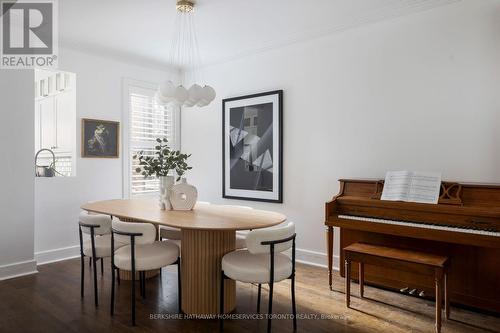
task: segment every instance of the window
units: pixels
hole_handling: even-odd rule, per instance
[[[169,146],[173,149],[179,149],[179,121],[178,108],[172,106],[164,107],[155,102],[154,95],[157,88],[156,84],[126,80],[125,85],[126,108],[124,141],[126,140],[124,147],[128,150],[124,151],[126,172],[124,172],[125,178],[124,193],[126,197],[132,197],[152,195],[157,195],[159,186],[159,180],[153,177],[146,178],[135,170],[138,166],[138,161],[132,157],[142,150],[147,155],[153,155],[156,144],[156,138],[168,138]]]

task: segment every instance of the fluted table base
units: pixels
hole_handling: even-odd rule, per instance
[[[204,230],[182,229],[181,261],[182,283],[182,309],[184,313],[189,314],[203,315],[221,313],[219,308],[221,269],[221,258],[227,253],[235,250],[235,231],[217,230]],[[236,289],[235,282],[228,279],[225,283],[224,296],[225,294],[225,313],[232,312],[235,308],[235,297]]]

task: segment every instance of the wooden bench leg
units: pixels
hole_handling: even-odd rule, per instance
[[[435,297],[436,317],[436,332],[439,333],[441,332],[441,323],[442,303],[442,277],[437,275],[436,274],[435,281]]]
[[[351,278],[350,277],[351,271],[350,267],[351,265],[350,260],[346,259],[345,262],[345,296],[346,306],[349,307],[350,307],[350,282]]]
[[[448,279],[447,274],[444,274],[444,301],[445,313],[445,317],[448,321],[450,314],[449,295],[448,284]]]
[[[360,262],[359,265],[359,274],[358,278],[359,284],[359,293],[361,298],[365,297],[364,296],[364,263]]]

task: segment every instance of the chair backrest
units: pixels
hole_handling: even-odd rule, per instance
[[[253,254],[259,254],[270,253],[270,245],[263,245],[260,243],[267,241],[273,241],[278,240],[285,239],[294,235],[295,233],[295,225],[293,222],[289,222],[289,223],[283,226],[261,229],[256,229],[248,232],[246,239],[246,245],[249,252]],[[285,251],[292,247],[292,240],[287,242],[281,243],[276,244],[274,248],[275,252],[276,253]]]
[[[131,233],[139,233],[143,236],[135,236],[135,244],[151,244],[155,242],[156,238],[156,229],[154,225],[149,223],[144,223],[124,222],[117,220],[113,220],[112,225],[113,229],[120,232]],[[131,236],[121,235],[114,233],[114,240],[125,244],[130,244],[131,240]]]
[[[79,214],[79,222],[89,225],[98,225],[99,227],[94,228],[94,235],[103,235],[111,233],[111,228],[112,220],[110,216],[101,214],[92,214],[84,211]],[[91,228],[82,226],[81,227],[82,232],[86,234],[91,234]]]

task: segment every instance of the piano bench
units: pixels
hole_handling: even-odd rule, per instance
[[[450,311],[448,295],[447,275],[449,264],[449,257],[414,251],[360,243],[354,243],[344,248],[345,268],[345,288],[346,306],[350,308],[350,288],[351,262],[357,262],[359,265],[359,280],[360,296],[363,297],[364,291],[364,264],[386,267],[392,269],[408,271],[414,273],[433,276],[435,280],[436,320],[436,333],[441,331],[442,294],[444,288],[444,308],[446,320],[449,318]]]

